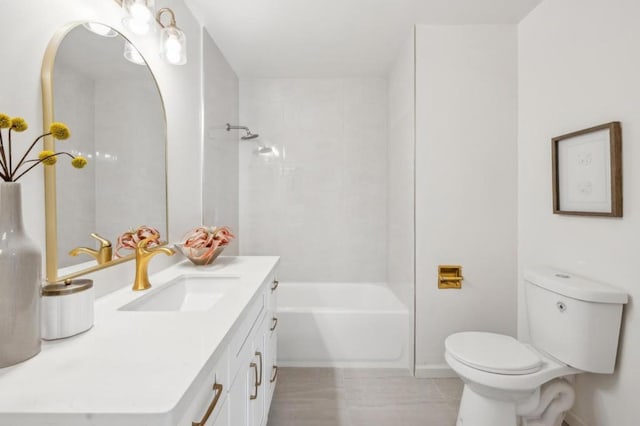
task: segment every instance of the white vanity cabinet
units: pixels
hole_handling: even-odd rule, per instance
[[[270,406],[276,386],[278,372],[277,361],[277,329],[278,325],[277,310],[278,281],[274,279],[268,291],[267,306],[267,328],[265,331],[265,348],[266,354],[265,361],[266,371],[265,378],[267,379],[266,388],[266,399],[265,403],[267,407]]]
[[[245,340],[241,344],[236,357],[231,363],[231,373],[232,381],[229,393],[229,408],[230,426],[262,426],[266,425],[275,382],[272,383],[270,374],[274,360],[273,355],[270,350],[273,346],[271,329],[275,299],[271,298],[272,287],[275,280],[271,277],[269,281],[269,285],[265,287],[262,297],[257,303],[262,303],[258,316],[250,315],[245,321],[255,318],[253,325]],[[255,306],[250,312],[254,313],[259,310]],[[235,348],[232,343],[231,349]]]
[[[228,422],[227,395],[229,387],[229,374],[228,351],[226,349],[212,362],[213,366],[209,365],[205,366],[206,373],[204,379],[194,386],[197,388],[190,400],[191,401],[185,413],[177,424],[179,426],[229,426]],[[189,395],[184,396],[189,400]]]
[[[231,336],[230,343],[211,368],[207,379],[195,396],[191,406],[178,424],[182,426],[265,426],[275,385],[274,373],[276,340],[274,324],[274,317],[276,306],[275,290],[278,282],[270,275],[253,302],[249,305],[235,333]]]
[[[248,377],[249,392],[248,405],[248,419],[247,426],[265,426],[269,407],[265,405],[266,397],[266,382],[265,378],[266,372],[266,352],[264,338],[264,332],[267,318],[266,313],[261,320],[253,342],[253,354],[252,361],[249,366]]]
[[[0,426],[113,426],[266,426],[275,384],[276,311],[277,289],[274,272],[278,262],[278,257],[226,257],[211,269],[196,269],[187,261],[172,266],[153,276],[154,289],[147,293],[132,292],[128,287],[96,300],[96,326],[88,332],[69,340],[44,344],[41,354],[15,368],[6,369],[0,377]],[[204,279],[211,273],[211,283],[221,294],[212,307],[187,312],[179,309],[137,311],[124,308],[143,298],[157,298],[178,282]],[[66,398],[50,398],[56,394],[64,394]]]

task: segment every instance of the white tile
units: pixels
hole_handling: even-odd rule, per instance
[[[387,92],[385,79],[255,79],[241,81],[241,114],[243,122],[263,138],[280,147],[285,158],[268,164],[258,162],[248,149],[240,149],[240,221],[243,232],[242,251],[247,254],[277,254],[282,256],[279,272],[282,280],[313,281],[386,281],[386,140]],[[261,227],[277,228],[277,235]]]

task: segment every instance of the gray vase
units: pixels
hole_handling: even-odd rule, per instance
[[[41,256],[39,248],[24,232],[23,228],[21,198],[21,187],[19,183],[0,182],[0,368],[7,367],[28,359],[39,353],[41,348],[40,330]]]

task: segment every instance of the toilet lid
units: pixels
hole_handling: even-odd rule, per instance
[[[521,375],[534,373],[542,367],[542,360],[539,355],[517,340],[509,336],[484,332],[463,332],[450,335],[445,341],[446,351],[457,360],[473,368],[492,373],[510,375]]]

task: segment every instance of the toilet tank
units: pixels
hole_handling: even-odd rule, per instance
[[[615,365],[623,306],[628,300],[627,294],[611,286],[547,267],[527,268],[524,273],[526,303],[531,343],[537,348],[568,365],[581,370],[597,373],[613,373]]]

